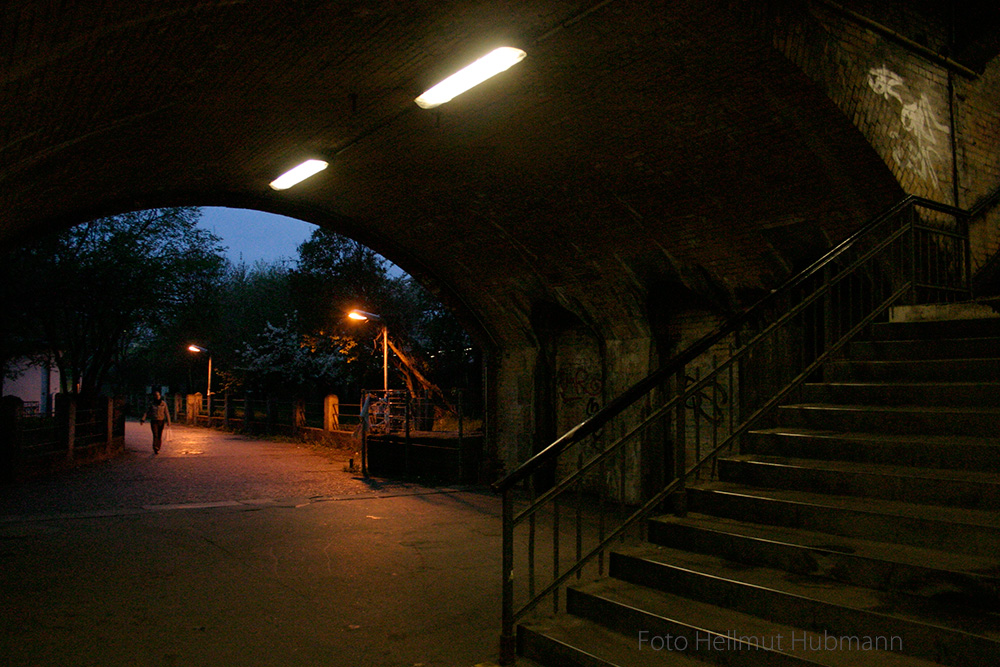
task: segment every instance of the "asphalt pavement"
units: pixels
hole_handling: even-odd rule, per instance
[[[434,487],[362,477],[346,468],[354,453],[287,441],[266,441],[205,429],[174,425],[159,455],[152,455],[149,427],[128,423],[124,456],[69,471],[0,486],[0,586],[4,611],[0,628],[0,666],[357,666],[470,667],[495,660],[499,622],[500,503],[490,492],[478,488]]]

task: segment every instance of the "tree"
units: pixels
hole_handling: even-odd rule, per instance
[[[241,364],[239,370],[246,383],[255,389],[275,393],[276,389],[295,395],[328,390],[330,386],[338,381],[347,362],[343,349],[338,349],[325,345],[321,348],[311,347],[308,336],[304,337],[297,331],[291,317],[280,326],[267,322],[262,333],[253,342],[246,345],[240,352]]]
[[[308,241],[299,246],[299,266],[293,277],[297,308],[303,330],[317,332],[349,333],[344,327],[344,316],[352,307],[371,311],[378,308],[381,315],[386,304],[390,303],[393,292],[393,280],[388,273],[388,262],[374,251],[358,242],[323,228],[316,228]]]
[[[14,312],[23,313],[22,330],[32,332],[34,349],[49,356],[59,368],[64,392],[98,393],[112,368],[122,361],[136,340],[171,322],[191,302],[210,291],[220,275],[225,262],[217,236],[195,227],[201,212],[194,208],[170,208],[135,212],[94,220],[11,252],[7,258],[6,269],[13,284],[5,296]]]
[[[347,363],[342,372],[342,378],[351,389],[381,386],[381,345],[378,336],[381,328],[348,323],[344,316],[351,308],[377,313],[381,319],[379,324],[387,326],[394,349],[391,359],[409,387],[427,389],[428,380],[441,386],[469,385],[468,379],[475,366],[470,339],[451,313],[409,276],[390,272],[390,264],[372,250],[357,242],[321,228],[314,231],[313,236],[299,247],[300,261],[298,271],[293,274],[297,307],[301,315],[299,325],[316,344],[326,338],[328,347],[347,349]],[[343,340],[355,340],[355,347],[344,347]],[[373,339],[377,354],[369,354]]]

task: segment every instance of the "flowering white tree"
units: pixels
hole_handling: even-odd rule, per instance
[[[248,384],[259,388],[276,389],[291,393],[309,390],[335,383],[348,360],[341,349],[317,348],[308,337],[304,337],[296,331],[293,315],[280,326],[268,322],[256,342],[249,344],[239,353],[240,363],[239,371],[243,374]]]

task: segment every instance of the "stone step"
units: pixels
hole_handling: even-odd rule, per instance
[[[688,489],[688,505],[691,511],[740,521],[813,531],[839,536],[927,548],[956,553],[960,559],[965,555],[993,557],[1000,553],[1000,515],[996,512],[939,506],[784,490],[754,488],[719,482],[712,482]]]
[[[1000,563],[997,559],[836,535],[827,533],[746,522],[701,514],[690,514],[685,517],[657,517],[649,521],[649,539],[653,544],[710,555],[746,565],[770,568],[883,591],[891,595],[917,596],[946,605],[970,605],[993,612],[1000,603]]]
[[[968,407],[1000,407],[1000,382],[836,382],[808,383],[803,386],[801,403],[818,403],[901,406],[906,405]]]
[[[852,342],[847,346],[844,357],[856,360],[900,360],[931,359],[989,358],[1000,356],[1000,337],[985,337],[983,338],[934,338],[919,340],[865,340]]]
[[[556,618],[535,620],[519,625],[517,630],[518,666],[524,658],[552,667],[706,667],[706,663],[690,658],[680,651],[655,650],[650,648],[640,650],[637,638],[638,629],[628,634],[621,634],[596,623],[572,615],[562,615]]]
[[[977,437],[988,437],[1000,432],[1000,408],[977,407],[836,405],[818,403],[781,405],[776,411],[777,425],[781,427],[797,427],[832,431],[895,434],[953,435]]]
[[[943,470],[895,465],[834,461],[819,461],[810,459],[753,455],[742,455],[718,459],[718,472],[720,481],[768,488],[809,491],[816,493],[863,497],[922,504],[951,506],[971,509],[1000,510],[1000,476],[988,472],[964,470]]]
[[[911,466],[944,469],[958,469],[1000,472],[1000,441],[993,437],[974,437],[915,435],[887,435],[868,433],[851,433],[806,429],[775,428],[752,431],[741,440],[742,451],[749,454],[788,456],[825,460],[838,460],[882,464],[904,463]]]
[[[930,359],[877,361],[854,360],[833,360],[824,365],[823,381],[830,382],[994,382],[1000,375],[1000,358],[964,358],[962,359]]]
[[[772,621],[753,615],[612,578],[569,588],[567,592],[567,608],[570,613],[607,626],[623,634],[630,634],[645,647],[653,637],[664,637],[664,651],[685,647],[690,655],[706,662],[725,665],[737,664],[797,667],[811,665],[866,667],[931,667],[932,662],[893,651],[902,647],[902,639],[898,637],[880,637],[870,631],[858,637],[856,646],[852,639],[806,630],[796,626]],[[665,645],[669,636],[671,644]]]
[[[979,318],[975,319],[953,319],[904,322],[876,323],[871,328],[871,338],[875,340],[937,340],[949,338],[984,338],[1000,336],[1000,318]]]
[[[901,637],[901,653],[956,667],[986,663],[988,659],[1000,654],[1000,615],[969,612],[957,608],[928,603],[925,599],[906,596],[887,597],[883,591],[794,574],[766,567],[751,567],[715,556],[662,547],[644,546],[612,552],[610,556],[610,575],[622,580],[692,599],[709,600],[714,604],[776,622],[786,623],[815,632],[825,631],[838,636],[860,636],[877,629],[877,635]]]

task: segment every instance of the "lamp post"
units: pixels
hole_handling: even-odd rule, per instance
[[[382,329],[383,370],[383,388],[388,396],[388,354],[387,331],[387,327],[383,322]],[[379,315],[358,310],[353,310],[348,313],[348,318],[357,321],[383,321]]]
[[[207,397],[211,396],[212,361],[211,352],[205,348],[194,344],[190,344],[187,349],[194,353],[206,353],[208,356],[208,367],[207,390]]]

